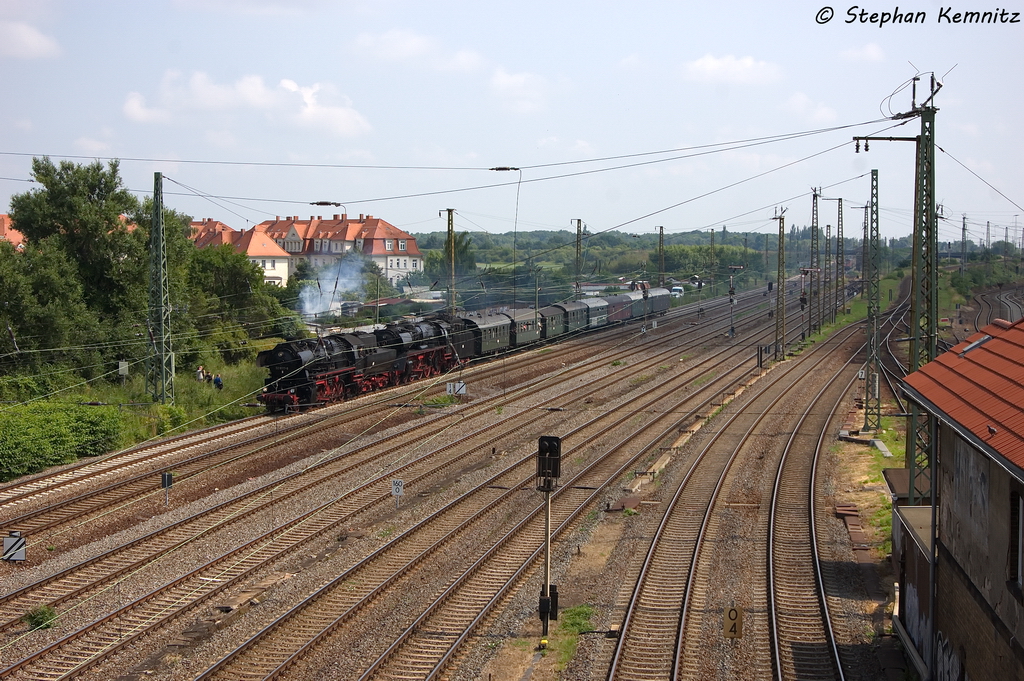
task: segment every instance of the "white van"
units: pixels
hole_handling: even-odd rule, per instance
[[[679,286],[671,287],[670,294],[672,297],[679,298],[683,297],[684,293],[684,289]]]

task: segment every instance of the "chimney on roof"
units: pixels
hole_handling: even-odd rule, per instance
[[[322,216],[317,216],[317,220],[322,220]]]
[[[332,219],[336,221],[340,219],[340,215],[338,214],[334,214]]]
[[[310,216],[310,221],[312,222],[315,218],[314,216]]]
[[[344,221],[345,220],[347,220],[347,214],[341,214],[341,218],[340,219]]]
[[[275,221],[280,221],[281,217],[278,215],[276,216],[275,217]]]
[[[360,222],[361,222],[365,220],[365,218],[364,214],[360,214],[359,217]]]

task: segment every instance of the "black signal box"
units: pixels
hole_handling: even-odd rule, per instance
[[[556,436],[540,436],[538,441],[537,478],[560,478],[561,441],[560,437]]]

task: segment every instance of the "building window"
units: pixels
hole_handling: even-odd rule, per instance
[[[266,260],[262,260],[261,263],[262,268],[264,269],[268,268],[266,266]]]
[[[276,260],[273,260],[272,258],[270,268],[272,269],[276,269]]]
[[[414,259],[412,261],[412,269],[415,270],[417,269],[417,261],[418,260]]]
[[[403,269],[408,269],[408,260],[404,259],[403,260],[403,266],[402,264]]]
[[[385,239],[385,250],[388,251],[393,251],[393,240],[389,239]]]
[[[399,240],[398,245],[399,243],[399,250],[402,251],[406,251],[406,240]]]

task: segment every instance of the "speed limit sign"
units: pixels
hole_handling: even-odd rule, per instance
[[[403,496],[404,492],[404,480],[400,479],[391,479],[392,491],[392,495],[397,497],[399,496]]]

